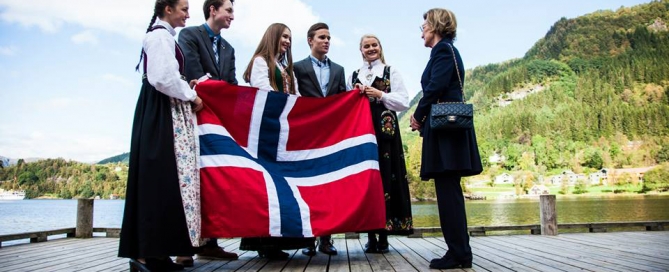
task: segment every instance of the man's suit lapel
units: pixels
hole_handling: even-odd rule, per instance
[[[312,81],[314,87],[318,95],[321,97],[323,96],[322,91],[320,87],[320,85],[316,77],[311,58],[307,56],[306,61],[302,62],[304,63],[305,69],[306,70],[309,77]]]
[[[200,33],[200,37],[202,41],[202,45],[207,49],[208,54],[213,65],[217,70],[218,71],[220,71],[219,65],[220,64],[216,62],[213,50],[213,45],[208,33],[207,32],[204,26],[200,26],[198,29]],[[220,60],[220,56],[219,54],[219,58]],[[219,52],[220,54],[220,49]]]
[[[335,89],[340,87],[338,85],[338,82],[335,81],[335,77],[338,73],[338,67],[337,67],[331,63],[333,62],[330,61],[330,73],[329,82],[328,86],[327,95],[331,95],[336,93],[338,90]]]

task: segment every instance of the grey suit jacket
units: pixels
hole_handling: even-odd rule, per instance
[[[294,72],[298,82],[298,90],[302,96],[309,97],[324,97],[321,90],[320,85],[316,77],[316,76],[310,56],[304,59],[294,63]],[[329,96],[345,92],[346,88],[344,68],[330,60],[330,73],[328,89],[326,95]]]
[[[234,49],[225,39],[221,39],[219,46],[219,62],[216,63],[214,55],[212,42],[204,26],[200,25],[185,28],[181,30],[178,39],[178,43],[184,53],[185,61],[185,72],[187,80],[198,79],[208,73],[212,76],[212,79],[223,80],[231,84],[238,84],[236,77],[235,60]]]

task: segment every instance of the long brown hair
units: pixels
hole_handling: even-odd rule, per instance
[[[290,30],[285,24],[279,23],[274,23],[269,26],[263,36],[243,75],[245,82],[249,83],[252,68],[255,57],[262,57],[267,62],[269,70],[269,77],[270,85],[274,90],[278,90],[278,86],[276,84],[276,77],[275,73],[276,67],[276,57],[279,56],[279,62],[284,60],[287,64],[285,71],[288,75],[290,79],[290,90],[283,90],[291,94],[295,94],[292,54],[291,52],[292,42],[292,34],[291,37],[291,45],[283,56],[280,56],[280,46],[279,44],[283,33],[286,29]]]

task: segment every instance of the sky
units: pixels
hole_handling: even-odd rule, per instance
[[[62,158],[84,162],[94,162],[129,151],[132,121],[141,83],[141,75],[133,69],[138,61],[144,35],[152,14],[154,0],[115,0],[111,3],[98,0],[72,0],[60,1],[38,0],[0,0],[0,155],[14,159],[25,158]],[[222,36],[236,49],[237,80],[243,84],[242,75],[263,33],[272,22],[283,22],[293,31],[292,49],[294,62],[306,58],[310,53],[305,34],[312,23],[323,22],[329,24],[332,40],[328,57],[345,68],[346,77],[363,65],[359,45],[361,35],[369,33],[377,35],[383,46],[386,62],[400,72],[411,97],[420,92],[420,77],[429,57],[430,49],[423,46],[420,29],[423,13],[433,7],[447,8],[455,13],[458,23],[456,46],[460,51],[467,69],[522,57],[561,17],[572,18],[599,10],[614,9],[650,2],[637,0],[525,0],[491,1],[476,0],[462,1],[426,0],[401,1],[391,0],[334,0],[235,0],[235,18],[230,28],[222,32]],[[187,26],[204,24],[203,0],[190,0],[190,17]]]

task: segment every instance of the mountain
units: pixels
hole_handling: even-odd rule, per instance
[[[97,164],[117,163],[121,163],[128,164],[129,162],[129,152],[127,153],[125,153],[111,157],[104,159],[98,162]]]
[[[652,165],[666,161],[669,153],[669,34],[666,27],[669,20],[669,0],[663,0],[612,11],[599,11],[572,19],[562,18],[521,58],[474,68],[466,71],[465,96],[475,107],[475,122],[478,141],[488,178],[505,171],[528,172],[527,182],[568,169],[578,173],[587,173],[606,166],[614,168]],[[420,154],[413,149],[420,149],[420,138],[407,128],[409,115],[403,115],[400,121],[409,171],[416,171]],[[499,163],[487,162],[494,153],[507,159]]]

